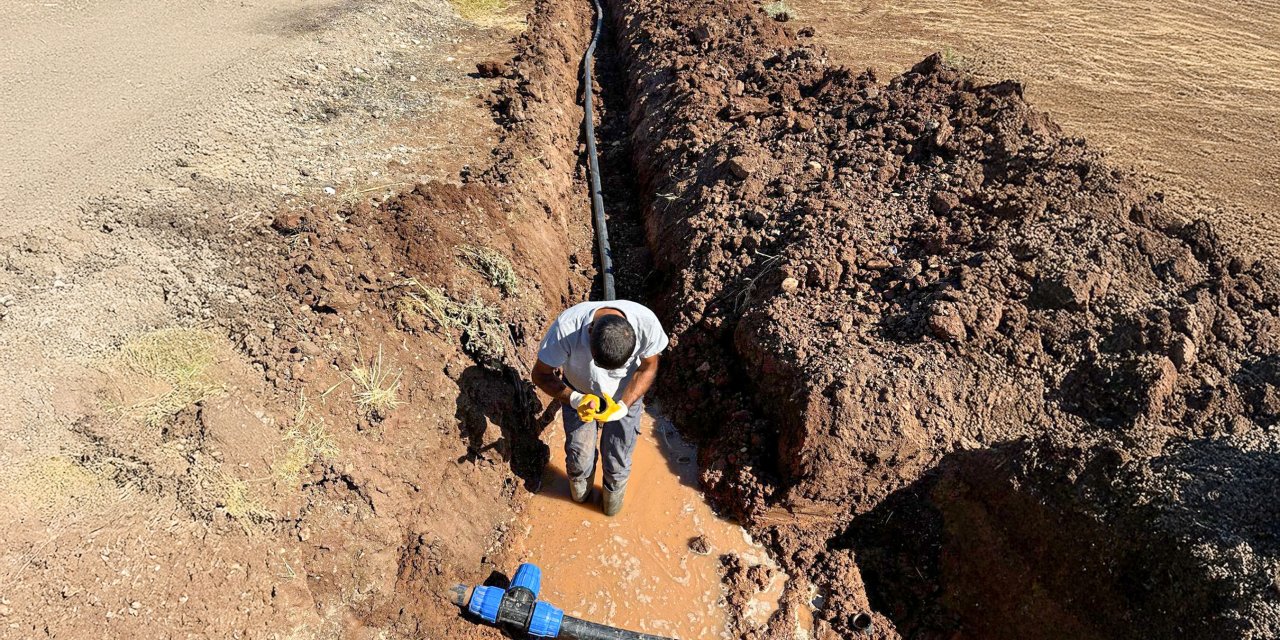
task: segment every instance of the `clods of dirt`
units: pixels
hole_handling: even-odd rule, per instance
[[[688,548],[693,552],[699,555],[707,555],[711,553],[711,546],[706,536],[701,536],[701,535],[690,539],[688,543]]]
[[[477,63],[477,74],[483,78],[495,78],[505,76],[509,70],[509,66],[507,63],[495,60],[485,60]]]
[[[1280,398],[1280,269],[1224,250],[1211,226],[1144,190],[1027,103],[1017,82],[981,83],[931,57],[893,79],[828,65],[822,52],[744,1],[669,0],[638,5],[611,4],[628,68],[637,166],[648,196],[647,225],[656,266],[666,275],[659,307],[675,338],[661,389],[678,423],[702,441],[703,480],[717,500],[773,543],[790,575],[805,575],[829,597],[816,616],[816,633],[850,637],[863,610],[874,609],[876,636],[1006,638],[1115,637],[1175,630],[1190,637],[1273,637],[1280,629],[1280,604],[1272,583],[1280,564],[1280,521],[1246,505],[1267,501],[1268,492],[1252,481],[1280,467],[1275,426]]]

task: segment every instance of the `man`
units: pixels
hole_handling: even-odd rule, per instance
[[[562,403],[566,437],[565,452],[572,499],[580,503],[588,499],[598,455],[597,438],[603,451],[603,511],[611,517],[620,511],[644,408],[644,396],[654,381],[658,370],[658,354],[668,346],[668,338],[653,312],[641,304],[623,300],[603,302],[585,302],[564,310],[552,325],[541,343],[537,362],[532,373],[532,382],[544,392]]]

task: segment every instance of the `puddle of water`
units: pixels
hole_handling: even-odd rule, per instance
[[[593,499],[584,505],[571,502],[563,457],[563,428],[557,423],[545,432],[553,454],[545,473],[541,491],[531,499],[525,515],[525,533],[518,546],[522,561],[537,563],[544,571],[540,598],[563,608],[568,615],[616,627],[690,640],[701,638],[728,638],[718,559],[721,554],[736,553],[752,564],[764,564],[774,569],[774,580],[741,617],[753,625],[762,625],[777,607],[786,578],[760,546],[752,542],[742,528],[713,514],[699,490],[695,447],[683,441],[669,421],[652,410],[644,417],[622,512],[611,519],[602,514],[598,502],[602,479],[597,468]],[[690,551],[689,540],[703,535],[711,546],[708,556]]]

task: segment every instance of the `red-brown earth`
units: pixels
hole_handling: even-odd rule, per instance
[[[1265,480],[1280,470],[1275,422],[1280,412],[1280,272],[1273,263],[1238,257],[1222,247],[1212,227],[1147,191],[1025,102],[1018,82],[981,83],[931,57],[891,80],[827,64],[808,27],[795,32],[746,1],[668,0],[643,4],[611,3],[627,68],[636,166],[644,187],[649,242],[664,280],[658,306],[676,338],[661,390],[678,424],[702,441],[703,480],[722,504],[772,543],[792,575],[806,575],[821,595],[818,637],[850,637],[856,613],[874,610],[877,637],[1013,638],[1112,637],[1273,638],[1280,627],[1278,520]]]

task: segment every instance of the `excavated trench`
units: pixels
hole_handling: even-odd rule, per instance
[[[778,615],[734,628],[742,638],[792,638],[802,626],[817,638],[1270,638],[1280,636],[1280,516],[1270,488],[1280,469],[1280,274],[1274,265],[1227,253],[1208,225],[1146,193],[1024,101],[1018,83],[983,84],[931,58],[889,81],[829,64],[805,28],[777,22],[748,0],[609,1],[617,54],[600,60],[601,153],[621,294],[652,302],[674,339],[657,390],[666,412],[698,447],[699,480],[720,512],[732,515],[769,547],[790,580]],[[525,383],[538,337],[554,311],[588,297],[594,270],[578,135],[581,114],[572,91],[589,34],[590,4],[539,1],[494,105],[506,130],[492,166],[459,186],[425,185],[374,208],[281,219],[276,228],[300,246],[288,284],[328,336],[402,334],[419,375],[406,378],[405,396],[421,400],[457,396],[456,429],[423,429],[434,414],[402,427],[377,425],[387,444],[350,469],[325,472],[368,498],[360,519],[312,523],[313,564],[376,579],[357,616],[435,638],[482,634],[441,608],[439,594],[460,578],[477,582],[476,558],[505,571],[520,482],[533,489],[550,452],[539,436],[554,416]],[[479,322],[461,328],[402,313],[408,277],[460,301],[474,294],[500,311],[501,331]],[[531,289],[518,296],[501,296],[456,262],[461,243],[498,247]],[[386,557],[334,554],[354,539],[397,551],[391,578],[367,566]],[[729,586],[750,590],[749,570],[727,566]]]
[[[1280,441],[1273,430],[1280,412],[1280,274],[1275,265],[1226,252],[1209,226],[1139,187],[1024,101],[1017,82],[983,84],[931,58],[889,81],[829,64],[806,28],[778,23],[747,0],[609,2],[625,65],[633,151],[654,269],[655,304],[676,339],[659,390],[677,424],[701,446],[702,479],[717,502],[769,543],[802,592],[806,582],[818,590],[816,637],[856,637],[865,611],[874,610],[874,637],[981,638],[1275,637],[1280,630],[1278,519],[1262,479],[1280,472]],[[779,623],[750,637],[788,637],[795,630]]]
[[[550,576],[543,597],[564,607],[567,613],[620,628],[681,638],[735,638],[745,630],[765,624],[775,610],[786,578],[760,545],[753,542],[739,525],[715,515],[698,488],[696,450],[682,439],[657,406],[650,406],[642,421],[632,467],[633,481],[624,512],[610,519],[597,506],[572,503],[562,456],[563,432],[555,427],[542,434],[554,452],[544,471],[540,487],[520,520],[525,532],[511,544],[521,562],[540,563]],[[655,284],[645,239],[639,193],[632,162],[624,71],[612,28],[604,28],[595,51],[593,70],[595,131],[607,230],[612,253],[617,298],[645,300]],[[600,300],[602,279],[597,276],[591,297]]]

